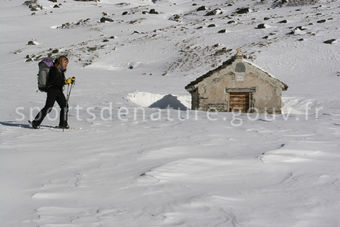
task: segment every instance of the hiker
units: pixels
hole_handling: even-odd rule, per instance
[[[46,102],[44,108],[40,111],[32,122],[32,127],[35,129],[39,128],[46,115],[51,111],[56,100],[61,109],[60,111],[60,115],[59,128],[68,129],[69,127],[67,120],[67,112],[68,107],[67,102],[65,96],[63,92],[63,88],[66,82],[71,79],[65,80],[65,76],[64,74],[66,71],[68,63],[68,58],[65,56],[60,56],[54,61],[54,65],[49,70],[47,82],[46,81],[47,97]]]

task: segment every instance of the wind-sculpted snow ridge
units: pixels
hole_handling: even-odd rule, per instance
[[[69,132],[43,131],[5,126],[1,126],[3,143],[1,143],[2,169],[12,167],[5,167],[4,162],[11,162],[14,152],[18,155],[31,154],[24,160],[15,158],[20,167],[2,179],[5,186],[2,190],[5,196],[14,185],[12,177],[21,179],[20,187],[16,186],[17,193],[22,194],[24,200],[20,199],[21,208],[17,210],[15,219],[28,226],[108,226],[117,225],[140,226],[186,226],[190,225],[201,226],[211,225],[222,226],[267,226],[271,225],[284,226],[300,223],[308,224],[337,222],[337,211],[340,205],[338,201],[339,174],[337,170],[340,127],[333,125],[339,120],[325,115],[319,119],[311,120],[303,124],[292,119],[269,122],[261,121],[246,122],[246,117],[241,117],[246,123],[242,126],[232,127],[227,122],[202,120],[144,122],[96,121],[91,124],[82,122],[72,124],[88,125],[82,129]],[[63,139],[63,143],[49,139],[52,138]],[[6,223],[12,223],[11,216],[7,216]],[[23,215],[25,210],[30,211],[32,215]],[[21,186],[28,189],[23,194]],[[285,214],[277,217],[277,213]]]

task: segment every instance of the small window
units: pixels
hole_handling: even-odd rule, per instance
[[[235,69],[236,72],[245,72],[246,70],[245,65],[242,63],[237,63]]]

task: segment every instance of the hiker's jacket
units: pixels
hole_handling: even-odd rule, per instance
[[[64,72],[59,72],[57,68],[54,66],[53,65],[50,69],[48,76],[47,85],[45,86],[49,89],[50,88],[57,88],[61,90],[65,84],[65,77]]]

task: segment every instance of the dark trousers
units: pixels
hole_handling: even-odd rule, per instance
[[[63,92],[60,89],[56,88],[49,88],[47,92],[47,97],[45,105],[43,109],[39,112],[35,118],[32,123],[36,126],[39,126],[46,116],[52,109],[54,105],[54,104],[56,100],[61,109],[60,113],[60,117],[59,126],[66,126],[67,124],[67,114],[68,110],[66,99]]]

